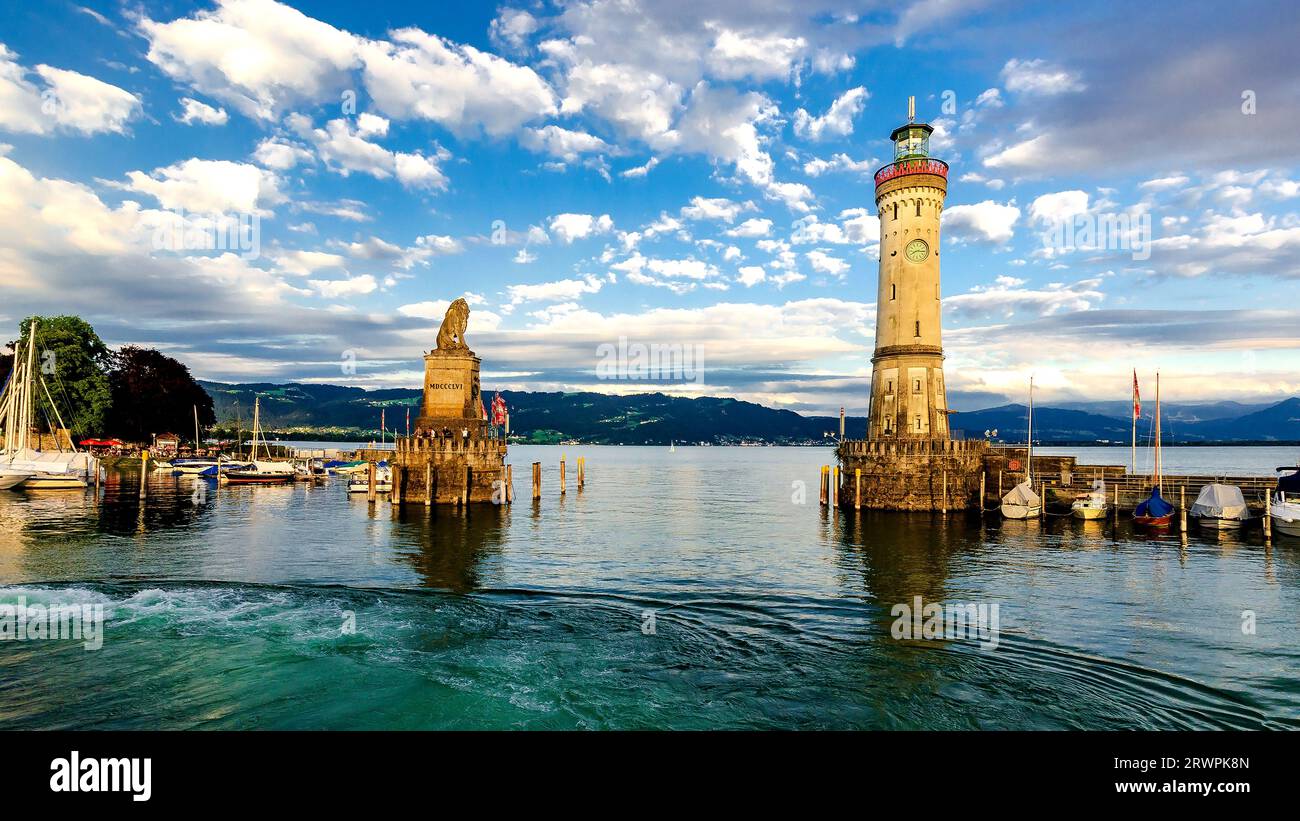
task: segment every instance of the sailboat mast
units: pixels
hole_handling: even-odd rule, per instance
[[[38,321],[34,317],[29,328],[27,354],[27,361],[23,375],[22,392],[22,403],[20,419],[19,442],[20,450],[29,447],[29,433],[35,397],[32,388],[32,381],[34,349],[34,343],[38,326]]]
[[[194,454],[197,459],[200,440],[199,437],[199,424],[197,412],[197,405],[193,405],[194,412],[195,434],[195,439]]]
[[[1157,371],[1156,394],[1155,440],[1155,461],[1156,483],[1163,493],[1162,461],[1161,444],[1161,413],[1160,390],[1160,375]]]
[[[1033,446],[1032,433],[1033,411],[1033,378],[1031,375],[1029,397],[1029,412],[1028,425],[1027,448],[1027,481],[1032,482],[1032,460]]]
[[[253,425],[251,452],[251,461],[256,462],[257,458],[260,420],[260,397],[255,396],[255,409]]]

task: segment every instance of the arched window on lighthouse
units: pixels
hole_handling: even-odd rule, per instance
[[[896,299],[896,284],[891,283],[891,287],[890,298],[891,301]]]
[[[920,198],[916,202],[916,217],[921,217],[922,216],[921,212],[921,208],[922,204]]]
[[[915,322],[915,336],[919,338],[921,335],[920,324],[919,320]]]
[[[893,207],[893,219],[897,221],[898,215],[898,204],[894,202]]]

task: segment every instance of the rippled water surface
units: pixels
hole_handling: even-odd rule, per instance
[[[139,501],[138,474],[115,474],[99,500],[82,493],[0,494],[0,603],[102,602],[109,617],[101,650],[70,641],[0,641],[0,728],[1300,728],[1300,583],[1300,540],[1277,539],[1266,549],[1258,526],[1230,536],[1146,537],[1129,527],[1052,518],[1042,522],[822,510],[817,503],[817,467],[834,460],[828,450],[789,448],[568,448],[570,492],[558,496],[558,448],[514,447],[517,501],[511,508],[394,508],[345,494],[343,485],[208,489],[196,500],[194,479],[152,476],[146,502]],[[891,638],[891,608],[919,596],[926,601],[999,604],[1000,644],[988,651],[973,641],[902,641]],[[545,465],[543,500],[527,500],[529,462]],[[573,458],[587,456],[588,486],[574,487]],[[1246,610],[1254,612],[1255,634],[1242,630]]]

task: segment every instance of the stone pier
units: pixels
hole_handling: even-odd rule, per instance
[[[905,439],[901,440],[846,440],[836,449],[841,469],[838,502],[842,508],[853,508],[858,498],[857,471],[861,471],[861,507],[871,509],[930,511],[978,509],[980,482],[989,448],[987,441],[928,440]]]

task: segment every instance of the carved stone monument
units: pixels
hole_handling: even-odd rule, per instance
[[[437,347],[424,356],[425,368],[422,407],[416,422],[416,431],[435,431],[452,427],[459,432],[467,426],[476,432],[481,425],[480,360],[467,345],[464,337],[470,311],[465,299],[457,299],[449,307],[437,335]]]
[[[412,436],[396,438],[397,449],[393,459],[393,504],[464,504],[474,502],[507,503],[512,499],[507,487],[509,476],[505,463],[507,451],[505,440],[482,417],[484,408],[480,386],[480,360],[467,345],[465,336],[470,310],[465,299],[456,299],[449,307],[437,334],[436,348],[426,353],[422,403]]]

